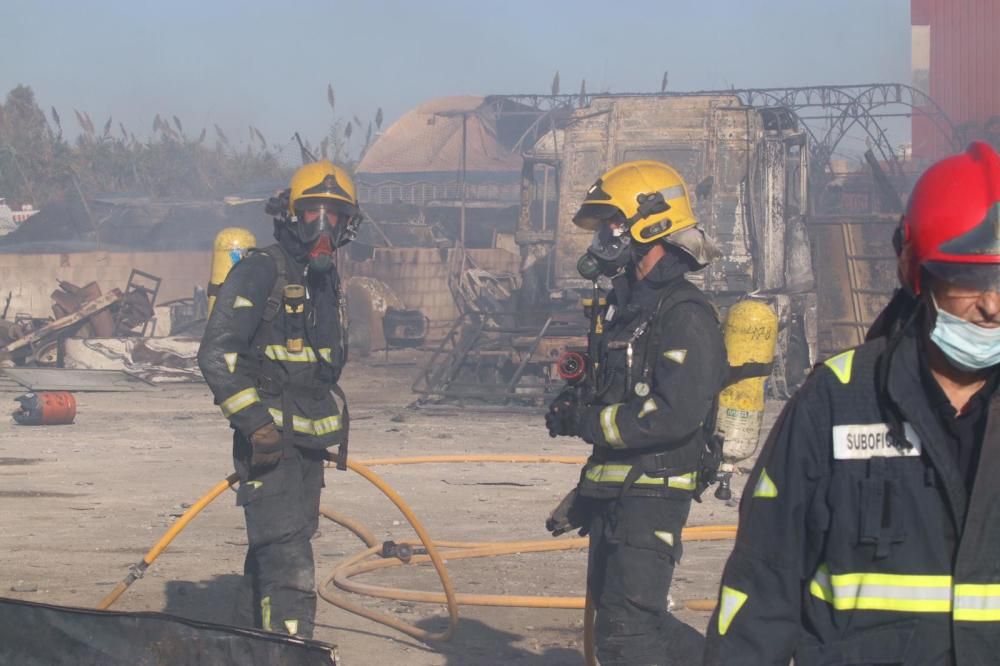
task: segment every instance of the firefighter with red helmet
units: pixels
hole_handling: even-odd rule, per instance
[[[1000,159],[989,145],[974,142],[965,152],[932,165],[916,184],[896,235],[901,288],[863,345],[830,358],[813,373],[780,415],[750,478],[743,498],[737,542],[724,570],[718,604],[709,626],[705,664],[799,664],[996,664],[1000,633],[1000,408],[996,390],[1000,360]]]

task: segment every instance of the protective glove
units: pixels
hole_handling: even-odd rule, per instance
[[[546,424],[550,437],[565,436],[574,436],[579,435],[581,410],[580,406],[575,399],[566,398],[564,393],[550,404],[549,411],[546,415]]]
[[[283,447],[281,434],[272,422],[256,430],[250,437],[250,442],[252,447],[251,470],[264,469],[276,466],[282,457]]]
[[[585,537],[589,531],[589,519],[578,500],[577,489],[572,489],[552,512],[546,521],[546,529],[551,532],[553,537],[557,537],[573,529],[580,528],[578,534]]]

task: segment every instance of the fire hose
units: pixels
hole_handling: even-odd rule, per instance
[[[348,460],[347,467],[374,485],[399,509],[416,533],[419,541],[380,542],[369,528],[356,520],[324,507],[319,510],[323,516],[349,530],[365,543],[366,549],[340,562],[317,588],[318,595],[335,606],[392,628],[422,641],[447,641],[453,636],[458,624],[458,606],[465,605],[575,609],[585,609],[584,653],[587,665],[596,663],[593,651],[594,610],[589,598],[457,593],[444,561],[533,552],[548,552],[586,548],[588,541],[586,537],[552,540],[493,542],[434,541],[409,506],[391,486],[368,468],[372,466],[435,463],[552,463],[582,465],[586,459],[578,456],[505,455],[439,455],[431,456],[369,459],[361,462]],[[351,593],[402,601],[446,604],[450,623],[443,632],[429,632],[390,615],[372,610],[331,590],[331,586]],[[197,515],[228,488],[239,480],[234,474],[221,481],[190,507],[98,605],[97,609],[108,609],[148,568],[153,562]],[[444,592],[436,592],[379,586],[351,580],[356,576],[374,571],[411,564],[432,563]],[[681,534],[686,541],[726,540],[735,537],[736,525],[687,526]],[[710,611],[714,609],[715,600],[693,599],[683,603],[690,610]]]

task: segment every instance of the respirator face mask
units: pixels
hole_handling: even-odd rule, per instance
[[[295,234],[303,244],[310,247],[307,257],[310,273],[326,273],[334,266],[333,253],[336,247],[335,238],[341,227],[340,222],[343,213],[333,206],[322,203],[315,203],[297,211],[296,220],[293,224]]]
[[[613,277],[623,271],[628,265],[632,258],[632,239],[627,226],[621,223],[609,223],[601,225],[595,233],[586,254],[582,256],[578,262],[577,267],[582,277],[589,280],[594,280],[601,276]]]

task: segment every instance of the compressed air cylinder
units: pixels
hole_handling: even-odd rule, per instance
[[[210,280],[207,292],[208,296],[208,310],[211,314],[217,293],[233,265],[245,256],[248,250],[256,246],[256,237],[248,230],[237,227],[227,227],[220,231],[216,236],[214,241]]]
[[[762,424],[765,404],[765,382],[768,376],[753,376],[739,381],[725,388],[720,395],[717,423],[717,431],[724,437],[724,457],[727,462],[735,462],[746,459],[753,454],[757,447]],[[778,326],[777,316],[772,308],[762,301],[749,299],[739,302],[730,308],[724,327],[724,338],[730,366],[737,369],[745,364],[771,364],[774,358]],[[761,369],[763,375],[769,374]]]
[[[21,425],[53,425],[72,424],[76,414],[76,402],[73,394],[63,391],[27,393],[15,399],[20,405],[18,410],[13,413],[14,421]]]

